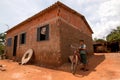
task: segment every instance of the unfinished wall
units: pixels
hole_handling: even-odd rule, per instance
[[[92,33],[91,29],[87,26],[83,19],[83,17],[75,13],[70,11],[69,8],[67,9],[59,5],[55,5],[54,7],[50,7],[38,14],[30,18],[18,25],[13,28],[7,32],[7,36],[6,39],[11,38],[12,38],[12,46],[6,48],[8,57],[11,58],[13,57],[13,44],[14,36],[18,35],[17,50],[16,59],[20,61],[24,53],[30,48],[32,48],[34,51],[34,62],[39,65],[43,64],[47,65],[58,66],[66,61],[67,61],[69,55],[72,54],[72,49],[71,51],[70,44],[72,44],[77,43],[78,45],[80,39],[84,39],[87,46],[87,49],[90,55],[93,51],[92,40]],[[43,41],[37,41],[37,28],[43,26],[47,24],[49,24],[49,40]],[[22,44],[22,46],[19,42],[20,38],[20,34],[24,32],[26,32],[26,44]]]
[[[77,28],[78,29],[83,33],[87,35],[93,37],[91,35],[92,33],[88,25],[86,25],[85,20],[84,21],[82,14],[81,16],[74,12],[70,11],[69,10],[62,7],[60,9],[60,15],[59,16],[69,23],[73,25],[73,27]]]
[[[84,40],[86,45],[87,45],[87,48],[88,54],[93,54],[93,46],[92,37],[89,36],[81,32],[77,29],[75,28],[70,24],[69,24],[62,19],[60,21],[59,19],[60,26],[59,24],[60,30],[60,40],[61,44],[60,42],[62,57],[63,59],[62,60],[66,62],[67,60],[68,62],[68,56],[74,53],[73,52],[74,48],[73,50],[70,46],[72,44],[79,44],[79,40],[83,39]]]
[[[87,46],[87,50],[88,54],[93,54],[93,48],[92,33],[93,33],[90,28],[85,22],[85,19],[84,21],[82,14],[81,16],[76,13],[77,12],[71,11],[69,9],[62,7],[61,6],[59,12],[59,16],[60,20],[59,18],[60,35],[60,39],[61,45],[60,43],[61,48],[62,58],[63,62],[68,60],[68,56],[71,55],[74,49],[71,49],[70,45],[73,44],[79,44],[79,40],[83,39],[83,41],[84,39]]]
[[[38,17],[33,20],[30,20],[32,21],[26,23],[26,24],[19,26],[12,30],[7,33],[6,39],[11,38],[12,38],[12,46],[10,47],[5,48],[7,49],[7,54],[10,59],[12,59],[13,55],[13,44],[14,36],[18,35],[17,50],[16,59],[20,61],[24,53],[30,48],[32,48],[34,51],[34,60],[35,64],[42,65],[40,64],[55,65],[55,66],[61,64],[61,60],[60,60],[61,58],[59,42],[59,27],[57,27],[57,11],[55,8],[53,11],[52,9],[49,13],[45,13],[45,14]],[[37,41],[37,28],[43,26],[47,24],[49,24],[49,40],[43,41]],[[24,32],[26,32],[26,42],[25,44],[21,44],[19,43],[20,39],[20,34]]]

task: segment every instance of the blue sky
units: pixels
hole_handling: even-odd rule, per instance
[[[93,31],[94,32],[93,37],[102,38],[106,37],[107,34],[110,33],[111,30],[116,28],[119,24],[120,26],[120,0],[60,0],[58,1],[60,1],[71,8],[84,15],[86,18]],[[50,6],[56,2],[59,0],[57,0],[1,0],[0,3],[0,33],[4,32],[5,31],[9,29],[7,28],[12,28],[14,26],[30,17],[44,9]]]

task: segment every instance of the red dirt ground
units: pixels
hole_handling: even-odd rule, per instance
[[[6,71],[0,71],[0,80],[120,80],[120,53],[98,53],[94,55],[89,58],[89,68],[90,70],[86,72],[81,71],[80,69],[81,65],[79,65],[78,69],[75,75],[71,74],[70,69],[70,64],[65,64],[57,69],[50,69],[42,67],[40,67],[32,65],[18,65],[18,63],[17,62],[13,62],[9,60],[0,60],[0,64],[5,65]]]

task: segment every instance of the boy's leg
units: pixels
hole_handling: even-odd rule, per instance
[[[85,71],[88,71],[88,67],[87,58],[86,54],[81,54],[82,61],[83,65],[83,68],[81,68]]]
[[[84,63],[83,58],[83,54],[80,54],[80,61],[83,65],[81,69],[82,70],[84,70]]]
[[[88,67],[87,56],[88,55],[84,54],[84,71],[88,71],[89,70]]]
[[[89,69],[88,70],[88,65],[86,64],[84,64],[84,71],[88,71]]]

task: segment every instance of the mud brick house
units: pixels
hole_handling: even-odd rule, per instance
[[[95,53],[99,53],[104,52],[102,53],[109,52],[119,52],[120,50],[120,41],[115,41],[109,42],[106,41],[102,42],[95,42],[93,43],[94,51]]]
[[[68,56],[72,54],[72,52],[70,46],[70,45],[74,43],[79,43],[79,40],[84,39],[86,44],[87,44],[87,48],[90,55],[91,53],[92,55],[93,51],[92,35],[93,31],[91,29],[84,16],[68,7],[62,3],[60,2],[56,2],[56,3],[42,11],[35,15],[31,17],[19,24],[7,31],[6,40],[6,50],[8,58],[12,59],[12,57],[16,57],[20,61],[23,55],[28,49],[32,48],[34,52],[34,62],[37,64],[51,65],[58,66],[68,61]]]
[[[103,42],[94,42],[93,45],[95,54],[96,53],[103,53],[107,52],[107,42],[105,41]]]

